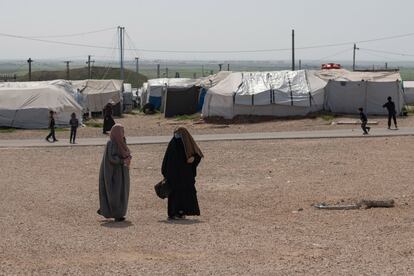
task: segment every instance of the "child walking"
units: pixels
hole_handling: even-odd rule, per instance
[[[55,126],[54,111],[50,110],[49,113],[49,127],[50,131],[49,135],[45,138],[48,142],[54,142],[58,141],[55,136]],[[48,140],[51,138],[53,138],[53,141]]]
[[[70,119],[69,123],[71,127],[70,136],[70,142],[71,144],[75,144],[76,135],[77,131],[77,129],[79,126],[79,121],[76,117],[76,115],[77,114],[73,113],[71,115],[71,121]]]
[[[363,131],[363,135],[367,135],[370,130],[370,127],[367,126],[368,121],[367,116],[363,111],[363,109],[361,106],[359,109],[358,107],[361,123],[361,127]]]

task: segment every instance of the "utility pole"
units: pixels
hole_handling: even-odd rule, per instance
[[[292,29],[292,71],[295,71],[295,36],[294,29]]]
[[[166,68],[166,72],[165,73],[167,79],[169,76],[169,70],[167,66]]]
[[[230,71],[230,64],[228,62],[227,67],[227,71]]]
[[[359,50],[359,48],[357,48],[355,43],[354,42],[353,53],[353,71],[355,71],[355,62],[356,50]]]
[[[193,79],[196,79],[197,77],[197,73],[195,71],[193,74]]]
[[[88,78],[90,79],[92,78],[91,63],[93,63],[96,61],[92,60],[91,59],[91,55],[88,55],[88,61],[85,63],[88,64]]]
[[[299,59],[299,63],[298,67],[300,67],[297,69],[301,70],[301,66],[302,68],[301,63],[301,59]]]
[[[124,35],[125,27],[118,26],[119,33],[119,37],[120,55],[120,79],[123,80],[124,80]]]
[[[223,64],[218,64],[219,68],[219,71],[222,71],[222,68]]]
[[[32,75],[31,74],[32,72],[31,67],[31,63],[34,62],[30,57],[27,61],[29,65],[29,81],[33,80],[32,79]]]
[[[160,64],[157,64],[157,78],[160,78]]]
[[[70,78],[70,72],[69,63],[71,63],[71,61],[64,61],[65,64],[66,62],[66,80],[69,80]]]
[[[137,57],[135,57],[136,64],[136,68],[137,82],[137,88],[139,88],[139,58]]]
[[[389,63],[385,62],[385,70],[388,70],[388,64]]]

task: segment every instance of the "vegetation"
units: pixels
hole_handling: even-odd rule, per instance
[[[100,128],[104,127],[103,126],[103,123],[97,121],[93,119],[87,121],[85,121],[84,124],[89,127]]]
[[[120,68],[94,67],[92,69],[92,75],[91,73],[93,79],[120,79]],[[66,70],[56,71],[36,71],[32,72],[32,81],[42,81],[60,79],[67,79]],[[88,68],[84,67],[70,70],[70,80],[79,80],[88,79],[89,75]],[[130,83],[135,87],[137,83],[137,76],[135,72],[131,70],[126,69],[124,70],[125,82]],[[147,77],[141,74],[140,74],[138,78],[138,82],[140,86],[147,81]],[[28,74],[17,77],[17,81],[28,81]]]
[[[0,127],[0,133],[11,133],[15,131],[16,129],[14,128]]]
[[[200,114],[193,114],[191,115],[180,115],[175,117],[175,120],[180,121],[191,120],[195,120],[200,119]]]

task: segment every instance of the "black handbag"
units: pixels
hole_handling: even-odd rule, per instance
[[[154,187],[156,193],[159,198],[163,199],[167,198],[170,194],[172,190],[168,183],[166,179],[163,179],[163,180],[156,184]]]

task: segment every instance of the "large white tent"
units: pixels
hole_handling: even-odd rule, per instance
[[[404,100],[407,105],[414,105],[414,81],[405,81],[403,82],[404,90]]]
[[[299,70],[299,71],[248,72],[235,72],[230,74],[216,85],[208,89],[204,102],[202,113],[204,117],[220,116],[229,119],[239,115],[280,116],[278,117],[297,116],[303,116],[309,113],[322,110],[324,101],[324,89],[326,82],[320,78],[316,77],[312,71]]]
[[[44,128],[48,128],[48,122],[49,110],[56,111],[55,121],[58,126],[68,126],[71,114],[74,112],[81,119],[81,112],[82,108],[75,100],[72,95],[72,87],[65,81],[57,80],[55,81],[31,82],[10,82],[0,83],[0,126],[4,127],[27,128],[31,129]]]
[[[387,101],[387,97],[391,96],[396,106],[397,112],[401,112],[404,105],[404,100],[401,82],[401,77],[399,72],[390,71],[374,72],[352,72],[342,69],[337,70],[322,70],[315,73],[318,77],[327,81],[325,105],[325,109],[334,113],[347,114],[353,114],[358,113],[358,108],[363,107],[366,113],[373,115],[387,115],[387,110],[381,106]]]
[[[112,80],[88,80],[70,81],[75,89],[79,89],[83,98],[81,102],[82,107],[84,108],[84,112],[101,112],[105,106],[110,101],[116,104],[122,102],[123,81],[111,79]]]

